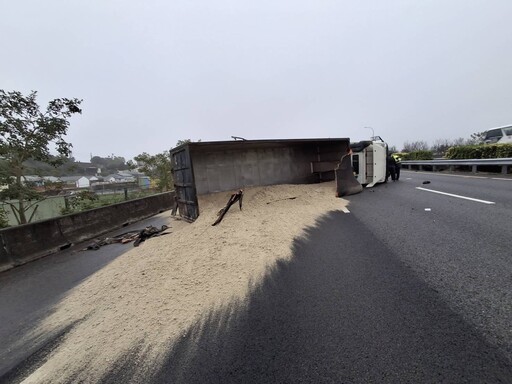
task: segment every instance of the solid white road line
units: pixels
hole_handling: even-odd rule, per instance
[[[490,177],[476,176],[471,176],[457,175],[453,175],[451,176],[458,177],[468,178],[481,179],[487,179]]]
[[[420,187],[416,187],[416,189],[425,191],[453,197],[464,199],[481,203],[486,204],[495,204],[495,202],[477,199],[459,195],[443,192],[424,188]]]
[[[346,207],[342,207],[341,210],[342,212],[346,213],[350,213],[350,212]]]
[[[512,181],[512,178],[491,178],[494,180],[499,180]]]

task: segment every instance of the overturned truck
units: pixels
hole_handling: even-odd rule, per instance
[[[240,190],[247,187],[283,184],[306,184],[337,180],[337,196],[343,196],[360,192],[362,187],[355,177],[352,170],[349,139],[345,138],[321,139],[257,140],[243,140],[208,142],[192,142],[184,144],[171,150],[172,171],[176,196],[176,201],[180,216],[193,221],[199,216],[198,195],[216,192]]]

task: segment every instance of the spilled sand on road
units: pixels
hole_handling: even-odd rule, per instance
[[[335,198],[335,186],[333,182],[319,184],[270,186],[249,188],[244,191],[243,211],[234,204],[218,226],[212,227],[217,213],[228,201],[230,193],[217,193],[200,197],[199,203],[201,215],[193,224],[177,222],[172,225],[171,234],[151,239],[124,254],[89,278],[67,295],[29,337],[39,337],[72,324],[77,323],[45,362],[26,379],[25,383],[97,382],[108,373],[116,361],[137,347],[143,346],[143,357],[134,362],[146,374],[159,366],[163,357],[176,339],[213,310],[220,309],[234,302],[243,303],[251,291],[278,260],[290,260],[293,240],[302,236],[305,228],[314,225],[318,218],[329,211],[338,210],[346,206],[346,200]]]

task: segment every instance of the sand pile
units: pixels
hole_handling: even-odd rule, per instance
[[[335,198],[335,185],[331,182],[311,185],[287,185],[249,188],[244,191],[243,210],[239,211],[238,204],[233,206],[218,226],[212,227],[216,214],[228,201],[230,194],[225,192],[204,196],[199,200],[201,215],[195,223],[171,227],[173,234],[155,238],[129,251],[89,278],[61,301],[54,311],[31,336],[44,334],[77,322],[46,362],[26,379],[27,383],[84,381],[95,382],[103,376],[117,359],[140,345],[144,345],[145,359],[136,363],[146,370],[156,365],[174,340],[213,309],[220,308],[234,301],[242,302],[276,261],[290,259],[293,238],[300,237],[304,228],[315,224],[316,219],[327,212],[344,208],[346,200]]]

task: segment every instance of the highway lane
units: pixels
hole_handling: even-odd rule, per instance
[[[412,172],[402,170],[402,176],[400,181],[409,182],[408,178],[414,182],[430,180],[433,184],[429,185],[421,185],[421,187],[439,190],[450,193],[495,202],[508,209],[512,209],[512,177],[508,177],[496,175],[492,176],[489,175],[485,176],[435,173],[429,172]]]
[[[349,197],[351,212],[364,222],[370,231],[392,249],[401,260],[409,266],[431,286],[438,291],[445,301],[483,334],[488,340],[502,349],[508,358],[512,358],[512,196],[512,181],[487,178],[466,178],[404,171],[399,182],[384,184],[358,195]],[[418,187],[426,188],[496,202],[492,205],[432,193],[416,189]],[[422,184],[428,180],[431,184]]]
[[[232,303],[229,307],[213,311],[175,343],[169,346],[163,366],[140,372],[136,363],[144,351],[135,349],[113,364],[111,372],[102,379],[106,383],[241,383],[279,382],[288,383],[351,383],[512,382],[511,335],[512,315],[510,241],[502,228],[512,222],[507,181],[457,178],[403,172],[401,181],[365,190],[362,194],[348,197],[350,213],[330,213],[294,243],[292,261],[279,263],[259,285],[254,287],[246,302]],[[464,195],[496,202],[491,205],[416,190],[418,186]],[[4,382],[15,381],[16,375],[0,379]],[[29,358],[24,367],[30,371],[32,363]]]

